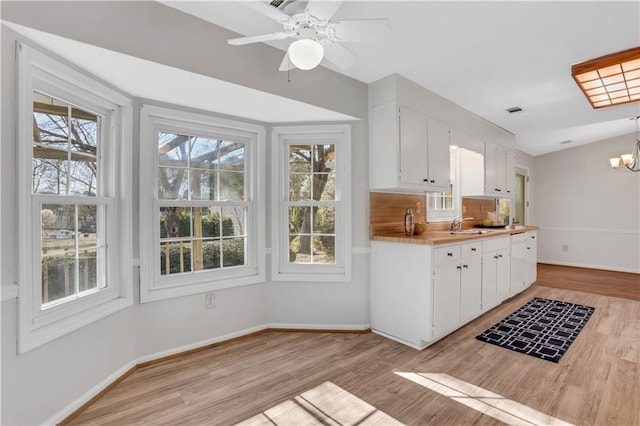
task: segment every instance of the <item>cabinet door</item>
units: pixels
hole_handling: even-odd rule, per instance
[[[483,254],[482,259],[482,309],[484,313],[497,305],[497,289],[496,285],[497,281],[497,271],[496,267],[497,261],[497,253],[493,252],[494,253]]]
[[[534,283],[537,279],[537,235],[534,231],[533,233],[527,233],[528,237],[525,244],[524,243],[526,253],[525,254],[525,273],[524,282],[527,287]]]
[[[512,242],[511,253],[511,289],[513,294],[519,293],[521,291],[525,289],[525,279],[526,245],[526,241]]]
[[[447,191],[450,184],[450,135],[448,125],[430,118],[428,120],[428,169],[429,189]]]
[[[506,182],[507,178],[506,173],[507,166],[506,165],[507,149],[501,146],[496,146],[495,150],[496,154],[496,192],[502,195],[507,195]]]
[[[485,143],[485,154],[484,158],[485,170],[485,193],[496,193],[497,185],[497,149],[496,145],[489,143]]]
[[[501,250],[496,253],[497,257],[496,268],[496,277],[497,299],[497,303],[500,303],[509,298],[511,294],[510,283],[510,256],[508,250]]]
[[[399,125],[400,153],[400,185],[410,187],[426,187],[428,184],[428,142],[427,119],[425,115],[405,107],[400,107]]]
[[[473,256],[462,259],[461,280],[461,315],[462,323],[465,323],[481,314],[482,296],[482,271],[481,256]]]
[[[451,263],[434,268],[433,279],[433,307],[432,330],[432,338],[437,338],[454,329],[460,325],[460,271],[461,265],[458,263]]]
[[[505,171],[506,177],[505,188],[507,195],[515,196],[515,152],[512,150],[506,150],[506,161],[505,165],[506,169]]]

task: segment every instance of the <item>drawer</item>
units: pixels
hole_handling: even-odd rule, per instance
[[[518,234],[515,234],[511,235],[511,243],[513,244],[522,243],[528,241],[529,237],[527,234],[528,233],[522,233]]]
[[[461,245],[461,255],[463,258],[481,254],[481,252],[482,246],[481,241],[475,241],[473,242],[465,243]]]
[[[456,261],[460,259],[460,245],[456,245],[452,246],[439,247],[434,249],[434,265],[438,265],[452,261]]]
[[[495,238],[487,239],[482,241],[482,249],[483,253],[495,251],[503,249],[509,249],[511,241],[509,235],[504,237]]]

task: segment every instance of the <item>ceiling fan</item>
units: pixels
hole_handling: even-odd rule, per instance
[[[252,36],[241,37],[228,40],[230,45],[242,45],[290,38],[295,39],[289,46],[279,69],[284,72],[294,68],[305,70],[313,69],[325,58],[341,69],[346,69],[354,65],[358,58],[340,42],[352,42],[375,41],[387,38],[391,30],[388,19],[372,19],[331,21],[331,18],[344,1],[294,0],[274,0],[272,1],[253,1],[243,3],[258,12],[280,23],[283,27],[283,31]]]

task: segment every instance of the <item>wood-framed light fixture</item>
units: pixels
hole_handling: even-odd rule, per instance
[[[636,47],[583,62],[572,66],[571,72],[572,76],[594,109],[640,101],[640,46]]]

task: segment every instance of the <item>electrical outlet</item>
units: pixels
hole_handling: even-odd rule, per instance
[[[563,252],[568,252],[569,247],[567,246],[569,245],[563,245],[562,248]]]
[[[205,305],[206,309],[214,309],[216,304],[216,300],[215,293],[207,293],[205,296]]]

